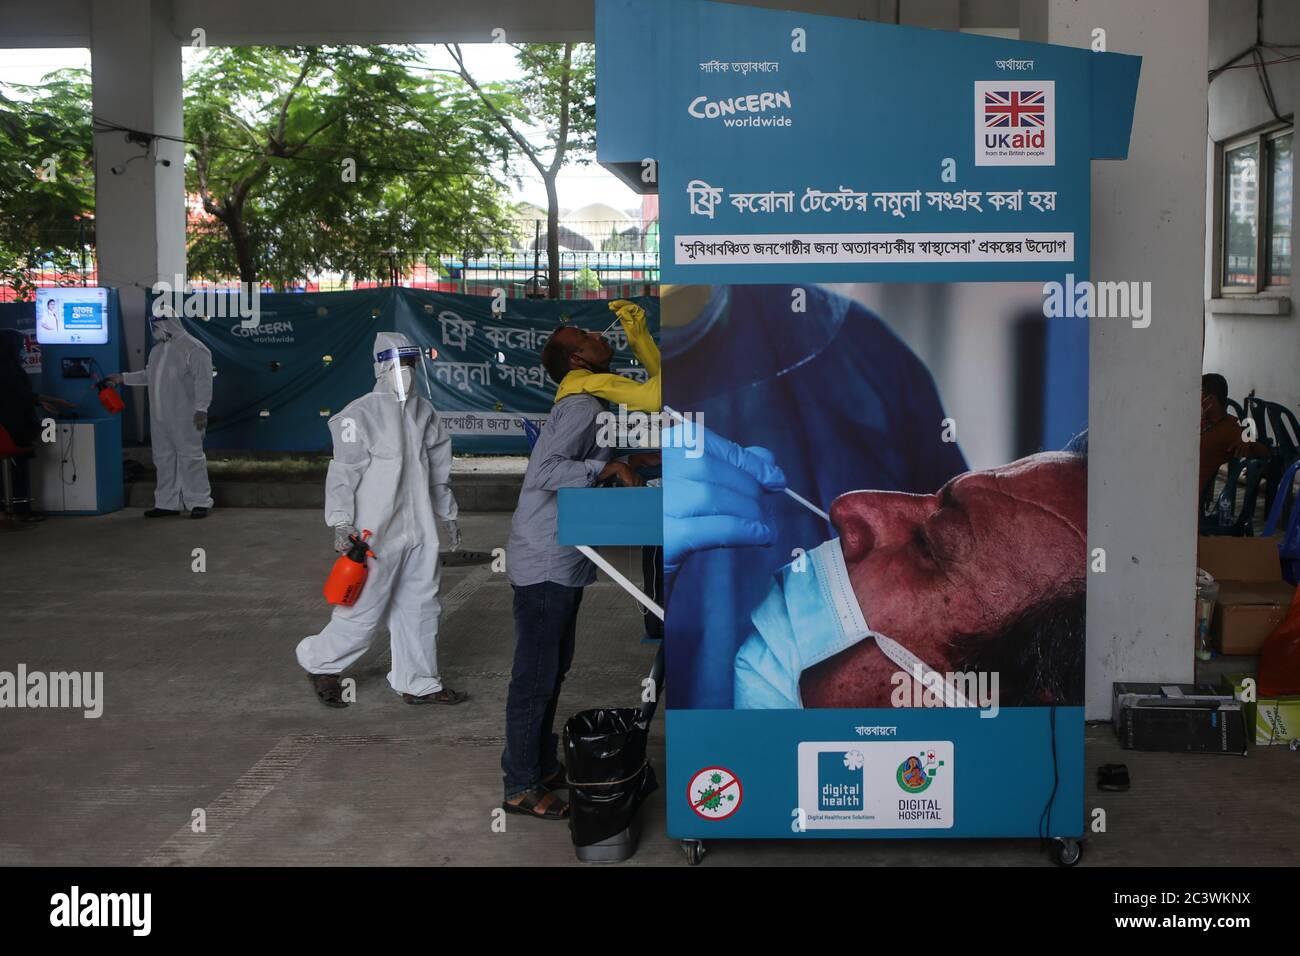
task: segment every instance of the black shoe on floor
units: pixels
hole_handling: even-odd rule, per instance
[[[210,509],[203,507],[196,507],[190,510],[190,519],[201,519],[207,517]]]
[[[144,511],[144,517],[149,518],[156,518],[174,516],[178,515],[180,511],[167,509],[154,508]]]
[[[344,708],[350,705],[343,700],[341,682],[339,676],[335,674],[308,674],[309,679],[318,698],[324,705],[333,708]]]
[[[1131,783],[1127,767],[1123,764],[1107,764],[1098,768],[1098,789],[1106,791],[1122,792],[1130,789]]]

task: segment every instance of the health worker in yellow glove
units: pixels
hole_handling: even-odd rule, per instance
[[[615,312],[625,331],[629,346],[648,373],[648,380],[643,382],[608,371],[608,356],[602,366],[586,360],[578,351],[571,353],[571,370],[566,374],[557,391],[555,402],[572,395],[589,394],[614,404],[626,406],[630,411],[658,412],[662,409],[661,388],[661,361],[659,349],[649,331],[644,309],[629,300],[613,300],[608,307]]]

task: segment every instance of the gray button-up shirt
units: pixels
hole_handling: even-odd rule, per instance
[[[558,507],[557,490],[566,487],[590,487],[617,449],[598,447],[596,439],[598,431],[597,416],[604,408],[603,402],[591,395],[580,394],[566,397],[555,404],[532,451],[513,519],[507,546],[507,577],[511,584],[520,587],[549,581],[571,587],[582,587],[595,582],[596,567],[574,547],[559,545],[557,539]]]

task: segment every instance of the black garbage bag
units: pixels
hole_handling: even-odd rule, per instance
[[[637,708],[607,708],[582,711],[569,719],[564,727],[564,743],[570,799],[570,828],[575,847],[586,847],[609,839],[629,828],[642,801],[657,788],[657,778],[646,758],[648,723]]]

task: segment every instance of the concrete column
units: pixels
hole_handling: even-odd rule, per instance
[[[175,274],[185,274],[184,146],[178,142],[156,139],[147,147],[127,141],[125,132],[95,133],[96,207],[96,236],[100,284],[119,289],[130,369],[144,364],[145,291],[159,280],[172,281]],[[181,57],[182,41],[171,31],[170,4],[161,0],[100,0],[91,6],[91,40],[94,112],[97,127],[107,124],[176,137],[183,136]]]
[[[1124,162],[1095,161],[1092,180],[1092,280],[1150,281],[1153,314],[1149,328],[1135,329],[1126,321],[1094,319],[1090,332],[1090,401],[1089,547],[1106,549],[1107,572],[1088,576],[1087,717],[1108,719],[1113,680],[1191,681],[1193,665],[1199,394],[1203,323],[1208,0],[1088,0],[1028,0],[1022,7],[1022,38],[1088,48],[1095,27],[1106,30],[1106,50],[1141,54],[1143,61],[1129,156]]]

